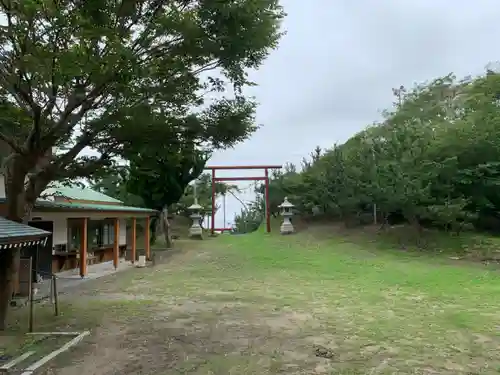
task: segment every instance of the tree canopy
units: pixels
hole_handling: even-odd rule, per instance
[[[88,180],[92,189],[119,200],[123,202],[124,205],[138,207],[144,207],[145,205],[143,199],[139,196],[132,194],[127,190],[128,172],[128,168],[125,166],[120,167],[116,166],[114,170],[109,172],[104,176],[100,176],[97,178]]]
[[[319,213],[352,224],[372,224],[375,206],[378,224],[407,221],[419,229],[424,225],[457,231],[473,227],[482,230],[498,230],[500,218],[500,75],[490,71],[483,75],[460,80],[451,74],[410,88],[401,87],[395,90],[395,105],[385,112],[383,120],[371,125],[342,144],[323,151],[316,149],[308,160],[304,160],[299,171],[290,167],[273,176],[270,185],[271,212],[277,213],[277,207],[286,194],[303,214]]]
[[[205,138],[195,140],[202,145],[207,139],[216,146],[241,140],[248,129],[238,125],[238,119],[245,116],[253,105],[241,95],[241,89],[247,84],[246,69],[258,67],[280,38],[279,23],[284,14],[276,0],[216,1],[161,1],[145,0],[123,1],[81,1],[43,2],[30,1],[1,1],[0,12],[7,20],[0,30],[0,93],[10,110],[3,114],[0,129],[0,140],[9,145],[12,153],[5,159],[8,201],[28,199],[32,203],[50,181],[91,175],[110,165],[115,156],[127,156],[131,147],[168,137],[179,137],[179,128],[184,135],[190,131]],[[236,99],[225,98],[206,101],[206,93],[217,92],[222,93],[231,87],[236,94]],[[40,160],[56,146],[59,150],[43,168],[37,168]],[[12,111],[20,112],[23,121],[17,120],[18,126],[11,126]],[[98,152],[100,156],[84,156],[80,153],[89,146]],[[14,219],[21,214],[13,208],[8,213]],[[29,183],[23,186],[27,174]]]

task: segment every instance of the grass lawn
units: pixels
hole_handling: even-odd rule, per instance
[[[500,339],[498,332],[500,321],[500,272],[477,265],[455,264],[409,253],[387,252],[346,241],[339,237],[319,239],[318,233],[309,232],[290,236],[267,235],[259,232],[251,235],[227,235],[194,244],[186,251],[151,269],[134,270],[120,275],[90,282],[76,294],[62,299],[65,316],[44,323],[44,307],[37,308],[41,328],[81,329],[94,327],[92,337],[69,354],[55,362],[53,373],[63,375],[84,374],[217,374],[500,374]]]

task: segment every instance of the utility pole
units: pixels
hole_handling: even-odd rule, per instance
[[[196,179],[193,184],[193,188],[194,202],[196,204],[198,204],[197,189]]]

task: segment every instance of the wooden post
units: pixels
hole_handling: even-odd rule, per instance
[[[146,259],[149,260],[150,258],[150,219],[149,215],[146,219],[145,232],[145,251]]]
[[[267,167],[265,170],[265,206],[266,226],[266,232],[269,233],[271,232],[270,215],[270,207],[269,186],[269,173]]]
[[[88,243],[87,239],[88,225],[88,220],[87,218],[83,218],[81,229],[80,247],[79,252],[80,257],[79,261],[80,275],[83,279],[87,274],[87,251]]]
[[[132,241],[131,256],[131,260],[132,264],[134,264],[136,259],[136,239],[137,235],[136,228],[137,219],[135,218],[136,217],[132,218]]]
[[[55,315],[56,316],[60,315],[59,314],[58,296],[57,291],[57,278],[54,274],[52,277],[53,288],[54,296]]]
[[[118,268],[119,260],[119,242],[120,226],[119,219],[115,217],[114,224],[114,236],[113,257],[113,263],[115,270]]]
[[[211,235],[214,236],[215,224],[215,215],[216,195],[216,183],[215,178],[216,174],[215,169],[212,169],[212,202],[211,221]],[[223,228],[226,224],[224,223]]]
[[[34,329],[34,290],[32,280],[30,280],[29,305],[30,303],[29,322],[29,332],[32,333]],[[30,256],[30,272],[32,269],[32,259]]]

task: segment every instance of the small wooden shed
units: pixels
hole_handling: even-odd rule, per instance
[[[39,245],[44,245],[48,237],[52,233],[20,223],[19,223],[0,217],[0,251],[3,251],[11,249],[18,249],[22,251],[23,249],[35,247]],[[21,262],[19,271],[14,288],[14,294],[21,292],[21,289],[26,289],[22,291],[25,294],[29,290],[32,278],[33,268],[31,258],[26,261],[22,259]],[[25,288],[21,288],[20,287],[21,284],[25,284]]]
[[[0,217],[0,250],[3,250],[11,248],[23,248],[40,244],[43,244],[51,233],[47,231],[36,228],[20,223],[15,222],[2,217]]]

